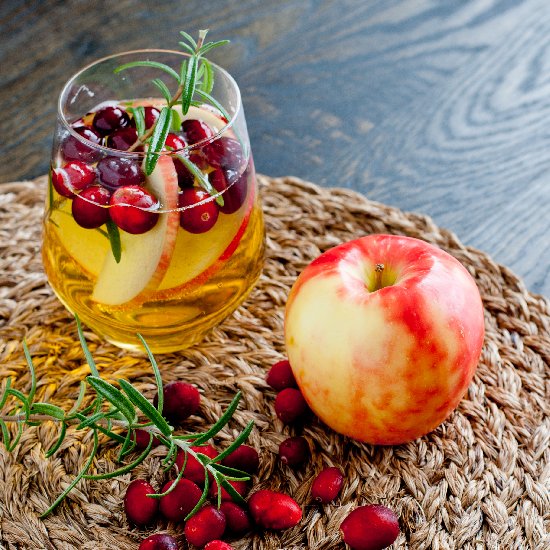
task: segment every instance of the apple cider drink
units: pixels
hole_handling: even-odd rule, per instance
[[[200,100],[213,98],[217,89],[221,100],[177,102],[166,92],[164,99],[153,96],[150,89],[144,89],[142,74],[137,70],[157,71],[160,64],[185,58],[183,63],[193,63],[191,57],[175,52],[147,51],[111,56],[83,70],[68,83],[61,96],[44,220],[43,259],[49,282],[64,305],[94,331],[116,345],[128,348],[142,347],[136,334],[141,334],[154,352],[172,351],[190,346],[229,314],[242,302],[260,275],[263,262],[264,228],[253,163],[239,94],[232,77],[211,63],[207,69],[216,75],[217,88],[199,95]],[[136,89],[140,99],[128,99],[129,88]],[[148,63],[134,61],[145,54]],[[118,75],[112,70],[121,67],[127,70]]]

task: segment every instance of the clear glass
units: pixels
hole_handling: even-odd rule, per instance
[[[233,78],[224,70],[213,64],[214,86],[211,93],[223,110],[204,104],[193,105],[184,117],[178,107],[181,120],[199,120],[208,134],[200,140],[177,122],[170,131],[185,142],[163,151],[152,175],[144,176],[145,153],[138,149],[131,152],[115,149],[114,131],[91,141],[87,128],[96,131],[93,113],[106,106],[116,106],[128,112],[129,126],[135,125],[130,107],[162,108],[166,103],[150,80],[160,77],[175,90],[178,84],[156,68],[137,67],[115,74],[114,69],[123,64],[146,59],[166,64],[178,71],[187,54],[163,50],[144,50],[119,54],[99,60],[80,71],[67,82],[60,96],[43,228],[43,260],[49,283],[63,304],[95,332],[117,346],[129,349],[142,349],[136,333],[141,334],[154,352],[168,352],[183,349],[201,340],[205,333],[233,312],[244,300],[262,272],[264,249],[264,227],[253,162],[239,90]],[[137,195],[144,192],[155,201],[150,204],[128,199],[121,189],[138,185]],[[116,258],[116,234],[120,237],[120,258]]]

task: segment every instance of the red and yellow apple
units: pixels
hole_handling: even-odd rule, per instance
[[[300,274],[289,295],[285,315],[285,337],[288,356],[298,384],[307,402],[320,419],[337,432],[358,440],[374,444],[400,444],[417,438],[433,430],[454,410],[465,393],[478,364],[484,337],[484,319],[482,302],[474,280],[458,260],[442,250],[423,241],[408,237],[377,234],[348,242],[327,251],[315,260]]]

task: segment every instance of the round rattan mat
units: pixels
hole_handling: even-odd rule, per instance
[[[463,246],[452,233],[439,228],[428,218],[374,203],[351,191],[321,188],[294,178],[260,178],[267,225],[267,261],[260,282],[242,307],[196,347],[185,352],[158,357],[165,380],[184,379],[197,385],[203,396],[200,416],[188,420],[190,430],[210,425],[239,389],[245,394],[238,413],[215,443],[221,447],[252,419],[257,423],[249,442],[261,451],[261,467],[254,484],[288,491],[303,505],[304,517],[299,526],[283,533],[257,532],[232,543],[236,549],[323,549],[344,548],[337,527],[351,509],[365,503],[387,504],[399,514],[402,531],[393,548],[494,549],[549,548],[550,506],[550,417],[549,413],[550,305],[544,298],[530,294],[516,276],[477,250]],[[428,436],[400,447],[374,447],[343,438],[314,420],[302,429],[284,427],[273,412],[274,394],[263,380],[270,365],[284,356],[283,313],[287,292],[300,271],[321,252],[343,241],[373,232],[403,233],[435,243],[458,258],[475,277],[485,305],[486,337],[480,366],[465,398],[447,421]],[[145,531],[128,526],[121,505],[128,482],[136,476],[151,478],[158,489],[164,478],[159,468],[163,450],[158,447],[138,470],[110,481],[81,481],[68,500],[44,521],[38,518],[85,461],[93,443],[87,433],[71,431],[55,458],[45,460],[43,450],[55,440],[56,426],[50,423],[27,428],[19,446],[10,455],[0,444],[0,548],[13,549],[137,549],[139,540],[158,529],[172,532],[186,549],[182,526],[161,522]],[[78,342],[75,322],[53,295],[46,282],[40,259],[40,225],[45,179],[2,185],[0,199],[0,335],[1,379],[13,374],[18,388],[28,390],[29,380],[21,342],[26,337],[38,371],[38,397],[67,408],[76,397],[79,383],[89,372]],[[153,375],[145,357],[116,349],[87,332],[90,348],[105,379],[129,378],[151,398],[154,392]],[[308,492],[313,476],[325,465],[340,465],[347,475],[344,489],[336,504],[321,507],[310,502]],[[306,468],[296,472],[278,463],[277,446],[287,435],[301,432],[308,438],[314,453]],[[116,447],[105,444],[93,469],[115,468]]]

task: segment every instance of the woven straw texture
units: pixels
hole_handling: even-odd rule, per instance
[[[236,549],[344,549],[338,528],[345,516],[358,505],[373,503],[387,504],[399,514],[402,532],[392,548],[437,549],[550,549],[550,417],[549,413],[550,305],[544,298],[530,294],[516,276],[479,251],[463,246],[452,233],[438,228],[430,219],[372,202],[351,191],[321,188],[294,178],[260,178],[267,225],[267,261],[260,282],[242,307],[209,335],[203,343],[187,351],[158,357],[165,382],[182,378],[197,385],[203,397],[200,415],[190,418],[186,426],[194,431],[212,424],[239,389],[245,396],[232,422],[214,442],[221,449],[253,418],[257,426],[248,441],[261,452],[261,468],[254,481],[256,487],[280,489],[292,495],[303,505],[304,518],[298,527],[281,533],[258,531],[232,543]],[[467,394],[451,417],[431,434],[406,445],[385,448],[361,444],[338,435],[315,420],[300,429],[283,426],[273,412],[274,393],[265,383],[267,368],[284,356],[283,315],[287,293],[299,272],[321,252],[344,241],[374,232],[404,234],[435,243],[459,259],[477,280],[485,307],[486,337],[480,365]],[[44,521],[37,517],[69,482],[86,459],[93,443],[89,434],[72,430],[54,459],[44,459],[44,449],[53,443],[58,430],[52,422],[27,428],[19,446],[9,455],[0,444],[0,547],[7,549],[137,549],[140,540],[154,531],[169,531],[186,548],[182,525],[159,523],[143,531],[127,525],[121,502],[132,478],[148,477],[157,489],[166,477],[161,470],[162,448],[157,448],[135,472],[109,481],[81,481],[65,502]],[[17,388],[28,390],[30,381],[20,341],[26,337],[39,374],[38,397],[68,409],[77,395],[79,383],[89,372],[78,342],[75,323],[48,287],[40,260],[40,225],[45,179],[2,186],[0,197],[0,335],[1,379],[14,375]],[[155,393],[152,372],[144,356],[120,351],[87,332],[90,348],[105,379],[129,378],[151,399]],[[341,465],[346,475],[344,490],[335,504],[322,507],[312,503],[308,494],[314,475],[327,465]],[[305,434],[313,450],[313,459],[297,473],[277,461],[278,444],[289,435]],[[104,444],[92,471],[114,470],[117,450],[113,444]]]

